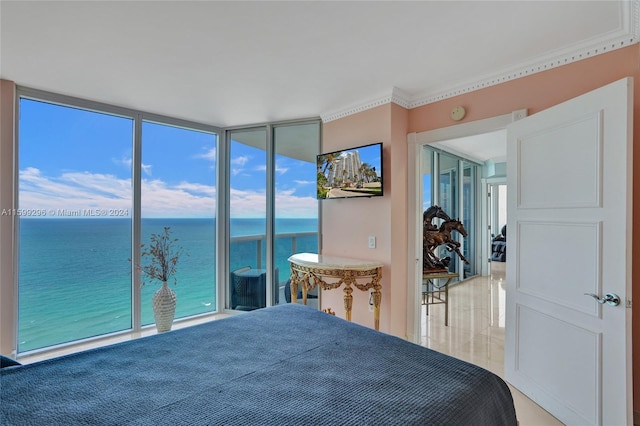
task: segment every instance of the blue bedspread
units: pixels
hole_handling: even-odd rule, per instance
[[[484,369],[388,335],[354,324],[302,305],[286,304],[196,326],[28,365],[0,369],[0,424],[7,425],[490,425],[516,425],[516,419],[510,390],[500,378]]]

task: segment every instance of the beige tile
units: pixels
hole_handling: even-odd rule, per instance
[[[422,345],[483,367],[499,376],[504,378],[505,284],[505,263],[492,263],[492,277],[477,277],[450,287],[449,294],[449,327],[444,326],[445,305],[431,305],[427,314],[426,306],[422,306],[422,332],[421,341]],[[550,426],[563,424],[516,389],[510,386],[520,426]]]

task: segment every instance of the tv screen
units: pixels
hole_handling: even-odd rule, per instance
[[[382,151],[382,142],[373,144],[317,155],[317,199],[323,199],[383,196]]]

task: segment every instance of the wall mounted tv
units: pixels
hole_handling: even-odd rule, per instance
[[[317,199],[328,199],[383,196],[383,188],[382,158],[383,148],[382,143],[376,143],[353,148],[317,155]]]

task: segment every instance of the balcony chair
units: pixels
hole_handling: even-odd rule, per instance
[[[266,307],[266,270],[262,269],[252,269],[249,265],[238,269],[231,272],[231,309],[248,311]],[[279,282],[278,274],[278,270],[276,267],[274,280],[276,290]],[[278,291],[274,291],[275,304],[279,304],[279,296]]]

